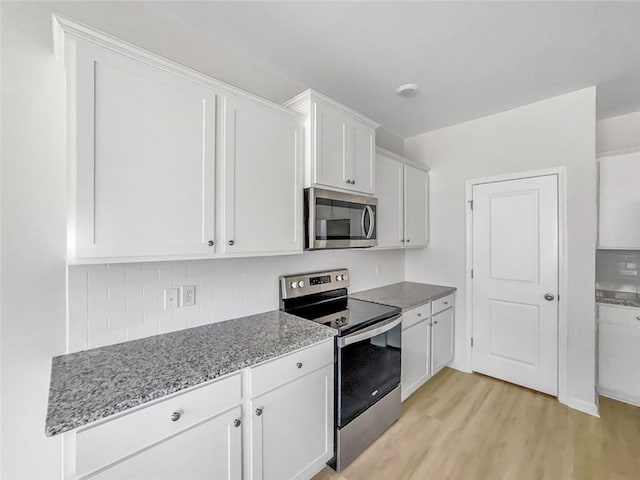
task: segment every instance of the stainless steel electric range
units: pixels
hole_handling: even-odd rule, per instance
[[[280,310],[338,329],[336,338],[335,435],[335,456],[328,464],[339,472],[348,465],[399,418],[401,409],[400,389],[401,367],[401,308],[348,298],[349,272],[345,269],[284,276],[280,277]]]

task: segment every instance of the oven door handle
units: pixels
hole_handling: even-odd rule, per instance
[[[386,332],[394,328],[400,324],[402,320],[402,314],[392,317],[381,324],[377,324],[358,332],[353,333],[344,337],[339,337],[337,342],[339,348],[345,347],[351,344],[375,337],[376,336]]]

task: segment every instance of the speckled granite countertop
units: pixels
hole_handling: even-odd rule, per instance
[[[51,436],[67,431],[142,404],[313,344],[332,337],[337,333],[334,329],[279,311],[273,311],[204,326],[60,356],[53,358],[45,434]]]
[[[351,294],[350,297],[362,300],[366,300],[398,307],[405,311],[445,296],[457,291],[455,287],[444,286],[410,282],[402,282],[394,284]]]

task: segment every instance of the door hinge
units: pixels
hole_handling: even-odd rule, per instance
[[[469,200],[468,202],[470,206],[471,210],[473,210],[473,200]]]
[[[473,349],[474,344],[473,337],[471,337],[471,346]]]
[[[474,271],[472,267],[471,272],[471,279],[475,278],[474,277]]]

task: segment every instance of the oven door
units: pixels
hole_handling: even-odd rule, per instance
[[[315,188],[307,188],[305,194],[306,249],[369,247],[377,245],[376,234],[376,217],[377,199],[370,197]]]
[[[401,315],[398,315],[360,331],[337,339],[338,350],[337,369],[337,412],[336,421],[339,428],[344,426],[399,385],[401,377]]]

